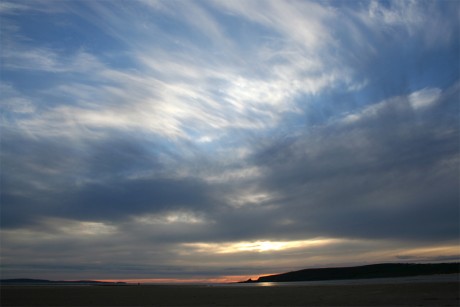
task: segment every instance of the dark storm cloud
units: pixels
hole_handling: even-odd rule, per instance
[[[19,226],[49,217],[110,222],[130,221],[133,216],[183,210],[204,215],[212,224],[190,226],[186,224],[161,228],[148,239],[160,242],[227,241],[264,238],[280,239],[314,237],[318,236],[415,239],[420,240],[453,239],[457,234],[458,195],[456,187],[458,175],[454,167],[457,156],[459,134],[452,111],[458,109],[455,98],[458,94],[458,86],[454,86],[440,97],[435,105],[425,110],[414,110],[406,97],[399,97],[385,103],[371,116],[365,116],[354,122],[337,121],[314,129],[297,137],[262,140],[263,148],[241,164],[250,167],[252,162],[263,170],[263,179],[256,182],[248,178],[235,182],[209,183],[198,176],[172,178],[165,175],[165,166],[159,163],[155,154],[162,151],[154,144],[147,144],[141,139],[114,136],[104,141],[95,141],[84,146],[84,155],[72,145],[56,142],[39,142],[15,135],[12,143],[7,136],[4,142],[5,158],[11,171],[3,178],[7,193],[3,193],[2,223],[4,227]],[[257,190],[269,190],[275,196],[254,206],[233,207],[229,204],[245,186],[252,186]],[[207,163],[214,172],[219,170],[219,166]],[[141,236],[145,229],[140,228],[137,235]],[[147,170],[149,174],[135,177]],[[25,183],[31,184],[27,189],[23,189]],[[34,148],[30,152],[22,148]],[[86,180],[75,180],[80,176]]]
[[[180,179],[176,180],[164,179],[145,179],[135,180],[107,181],[102,184],[89,184],[82,188],[76,190],[72,198],[63,209],[63,214],[78,218],[115,219],[131,214],[150,213],[160,212],[166,209],[172,210],[187,207],[199,210],[204,209],[209,202],[206,196],[206,191],[204,186],[198,181],[194,179]],[[204,204],[202,208],[200,204]]]
[[[254,157],[254,161],[266,169],[268,173],[266,183],[268,190],[274,190],[285,197],[279,202],[281,216],[288,217],[298,223],[305,233],[327,236],[363,237],[368,238],[392,238],[426,240],[453,239],[458,235],[458,208],[459,198],[457,185],[459,178],[457,166],[458,161],[459,133],[454,114],[458,114],[458,85],[454,85],[433,107],[426,110],[413,110],[408,100],[402,97],[384,104],[373,114],[351,123],[339,122],[321,127],[290,141],[275,142]]]
[[[133,136],[121,136],[116,134],[109,139],[71,143],[66,140],[39,140],[6,131],[2,136],[3,155],[2,160],[5,164],[2,174],[2,227],[18,226],[36,222],[38,218],[51,216],[73,218],[85,220],[117,220],[133,214],[150,213],[183,208],[194,210],[203,210],[211,204],[206,185],[198,178],[172,178],[165,176],[164,166],[159,163],[156,154],[161,151],[163,155],[169,152]]]

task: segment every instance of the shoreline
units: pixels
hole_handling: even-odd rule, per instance
[[[408,283],[355,284],[341,285],[289,285],[265,287],[230,286],[180,285],[131,285],[119,286],[115,285],[99,286],[40,286],[36,287],[12,286],[1,286],[1,306],[173,306],[310,306],[458,306],[460,302],[459,292],[460,282],[430,282]]]

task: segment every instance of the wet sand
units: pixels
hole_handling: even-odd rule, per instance
[[[1,306],[460,306],[459,296],[460,284],[456,282],[444,283],[416,283],[368,285],[334,285],[261,287],[227,286],[140,285],[108,286],[1,286]]]

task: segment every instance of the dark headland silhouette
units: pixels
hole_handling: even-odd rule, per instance
[[[378,264],[348,267],[324,268],[318,268],[306,269],[279,274],[264,276],[260,277],[256,280],[249,279],[240,283],[275,282],[313,281],[337,280],[352,279],[362,279],[383,278],[404,277],[428,275],[447,274],[460,273],[460,263],[434,263],[424,264],[402,263],[385,263]]]

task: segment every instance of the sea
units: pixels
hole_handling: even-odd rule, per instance
[[[435,283],[456,282],[460,282],[460,274],[444,274],[440,275],[430,275],[405,277],[383,278],[359,279],[326,280],[322,281],[305,281],[283,282],[265,282],[243,283],[167,283],[143,283],[140,285],[175,285],[194,286],[217,287],[272,287],[295,286],[309,286],[332,285],[364,285],[387,284],[421,283]]]
[[[385,278],[357,279],[328,280],[320,281],[305,281],[283,282],[264,282],[242,283],[176,283],[127,283],[118,285],[114,284],[108,285],[101,284],[69,283],[47,283],[43,284],[39,283],[11,284],[5,283],[2,285],[31,286],[37,287],[46,286],[80,286],[84,287],[91,286],[135,286],[139,285],[144,286],[180,286],[203,287],[269,287],[302,286],[351,285],[367,285],[390,284],[419,283],[437,283],[460,282],[460,274],[444,274],[440,275],[430,275],[405,277]]]

